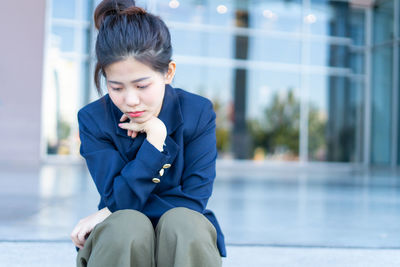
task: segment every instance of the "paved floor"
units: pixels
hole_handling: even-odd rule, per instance
[[[244,166],[239,171],[226,169],[219,171],[214,187],[214,192],[208,207],[215,212],[224,232],[228,246],[228,258],[224,259],[224,266],[230,267],[235,266],[400,266],[400,174],[396,172],[381,171],[377,170],[368,172],[341,171],[293,171],[280,168],[270,172],[263,171],[255,173],[253,168]],[[47,165],[37,169],[18,168],[7,166],[0,166],[0,249],[0,266],[74,266],[75,249],[69,239],[69,234],[79,219],[95,211],[98,199],[96,190],[84,165]]]

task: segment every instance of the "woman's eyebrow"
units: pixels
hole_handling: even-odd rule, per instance
[[[142,78],[141,78],[131,81],[131,83],[134,83],[139,82],[146,79],[151,78],[149,77],[144,77]],[[123,83],[115,81],[108,80],[108,82],[118,84],[123,84]]]

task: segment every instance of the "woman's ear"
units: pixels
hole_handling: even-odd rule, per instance
[[[166,84],[170,84],[172,81],[174,77],[176,69],[176,63],[174,61],[170,61],[168,68],[168,70],[166,74],[165,75],[165,82]]]

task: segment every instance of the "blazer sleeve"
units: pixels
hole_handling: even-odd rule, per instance
[[[100,129],[94,121],[90,113],[80,110],[78,113],[79,135],[81,140],[80,153],[85,159],[87,164],[88,169],[93,179],[101,198],[99,206],[103,207],[107,206],[111,212],[122,209],[132,209],[141,210],[148,199],[156,184],[152,182],[152,177],[158,177],[158,172],[169,159],[169,154],[167,150],[161,152],[145,139],[138,151],[135,159],[127,162],[122,158],[119,152],[110,140]]]
[[[151,194],[144,208],[144,213],[152,217],[160,217],[166,211],[175,207],[186,207],[199,212],[203,214],[208,201],[212,193],[213,184],[216,174],[215,167],[217,155],[216,140],[216,129],[215,120],[216,116],[212,106],[211,101],[208,101],[197,124],[197,128],[192,138],[185,144],[184,151],[184,167],[183,174],[180,185],[165,191]]]

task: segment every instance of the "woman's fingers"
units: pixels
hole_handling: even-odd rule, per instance
[[[121,122],[127,119],[128,118],[130,118],[125,114],[124,113],[120,119],[120,123]]]
[[[138,132],[141,130],[142,130],[143,126],[137,123],[119,123],[118,126],[123,129],[130,130]]]
[[[80,229],[80,227],[78,226],[76,227],[75,227],[71,234],[71,236],[70,236],[72,240],[76,247],[77,246],[79,248],[83,248],[84,243],[83,243],[79,240],[78,236]]]
[[[90,229],[85,229],[81,230],[78,234],[78,237],[79,243],[83,245],[85,242],[86,241],[85,236],[90,233]]]
[[[138,133],[133,131],[132,132],[130,136],[133,138],[135,138],[136,137]]]

